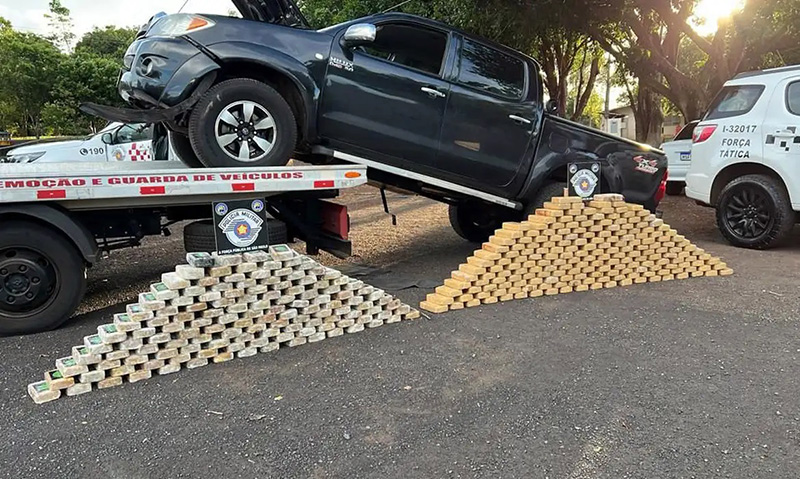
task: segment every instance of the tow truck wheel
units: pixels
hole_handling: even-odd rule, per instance
[[[485,206],[480,204],[472,203],[460,203],[456,205],[450,205],[449,212],[449,217],[451,225],[456,233],[463,238],[474,243],[480,243],[484,242],[498,229],[502,226],[502,221]]]
[[[3,233],[0,237],[0,335],[26,334],[50,330],[59,326],[70,317],[82,299],[86,288],[85,265],[80,254],[66,237],[39,224],[21,221],[11,221],[3,224]]]
[[[215,226],[213,220],[202,220],[188,224],[184,229],[184,244],[186,252],[217,252],[215,232]],[[288,233],[287,226],[284,222],[268,217],[267,224],[268,245],[273,245],[286,244],[288,241]]]
[[[200,161],[208,167],[257,167],[286,165],[293,154],[297,141],[297,127],[294,115],[286,100],[272,87],[252,79],[233,79],[221,83],[212,88],[203,96],[195,107],[189,123],[189,136],[192,146]]]
[[[780,182],[768,176],[762,175],[747,175],[731,181],[721,192],[716,210],[718,227],[725,238],[734,246],[755,249],[766,249],[777,246],[789,235],[795,223],[795,216],[787,192]]]

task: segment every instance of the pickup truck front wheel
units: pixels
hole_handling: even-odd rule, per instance
[[[463,238],[471,242],[478,243],[484,242],[498,229],[502,226],[502,220],[500,219],[487,208],[479,204],[463,203],[450,206],[449,213],[449,217],[451,225],[456,233]]]
[[[50,330],[56,328],[69,318],[81,301],[86,289],[85,267],[82,257],[69,240],[56,232],[38,224],[24,221],[10,221],[3,224],[3,233],[0,237],[0,335],[26,334]]]
[[[747,175],[731,181],[721,192],[717,206],[717,223],[722,234],[733,246],[755,249],[766,249],[777,246],[788,237],[795,223],[795,215],[785,188],[776,180],[766,175]]]
[[[298,133],[294,115],[286,100],[273,88],[263,83],[249,79],[233,79],[221,83],[213,87],[200,99],[193,112],[189,124],[189,136],[192,146],[200,161],[207,167],[250,167],[283,166],[288,163],[296,146]]]

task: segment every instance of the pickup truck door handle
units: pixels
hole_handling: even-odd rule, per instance
[[[515,115],[509,115],[509,118],[515,122],[519,124],[523,124],[528,125],[532,124],[532,121],[527,119],[526,118]]]
[[[432,97],[445,98],[446,94],[437,90],[434,88],[426,87],[422,87],[421,90],[422,91],[426,93]]]

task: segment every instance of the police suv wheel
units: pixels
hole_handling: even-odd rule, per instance
[[[35,223],[20,221],[3,222],[3,233],[0,237],[0,335],[27,334],[51,330],[59,326],[69,318],[81,301],[86,289],[85,265],[80,254],[67,238],[55,231]]]
[[[273,88],[263,83],[249,79],[235,79],[223,82],[210,89],[199,101],[192,114],[189,125],[189,136],[192,146],[200,161],[207,167],[257,167],[286,165],[294,152],[297,141],[297,127],[294,115],[286,100]]]
[[[787,238],[795,223],[795,217],[787,192],[780,182],[768,176],[762,175],[747,175],[731,181],[721,192],[717,206],[717,224],[723,236],[734,246],[755,249],[766,249],[777,246]]]

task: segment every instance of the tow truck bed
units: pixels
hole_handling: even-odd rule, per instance
[[[347,207],[323,200],[336,197],[341,189],[367,184],[367,167],[359,165],[269,167],[265,168],[203,169],[188,168],[180,162],[126,163],[9,164],[0,166],[0,335],[32,333],[54,328],[68,319],[80,302],[86,288],[86,269],[98,261],[101,252],[138,246],[142,237],[169,234],[169,225],[180,221],[197,220],[195,238],[203,238],[202,244],[214,244],[214,223],[212,219],[212,203],[240,199],[267,199],[265,209],[274,219],[286,223],[287,236],[280,240],[302,239],[311,255],[321,249],[344,258],[351,253]]]
[[[293,192],[337,190],[359,186],[367,182],[366,167],[357,165],[313,166],[293,166],[264,168],[194,169],[177,162],[141,162],[87,164],[83,163],[8,165],[0,165],[0,205],[19,203],[54,202],[69,210],[86,210],[160,206],[177,206],[211,202],[222,198],[234,198],[238,196],[261,196],[266,197]]]

